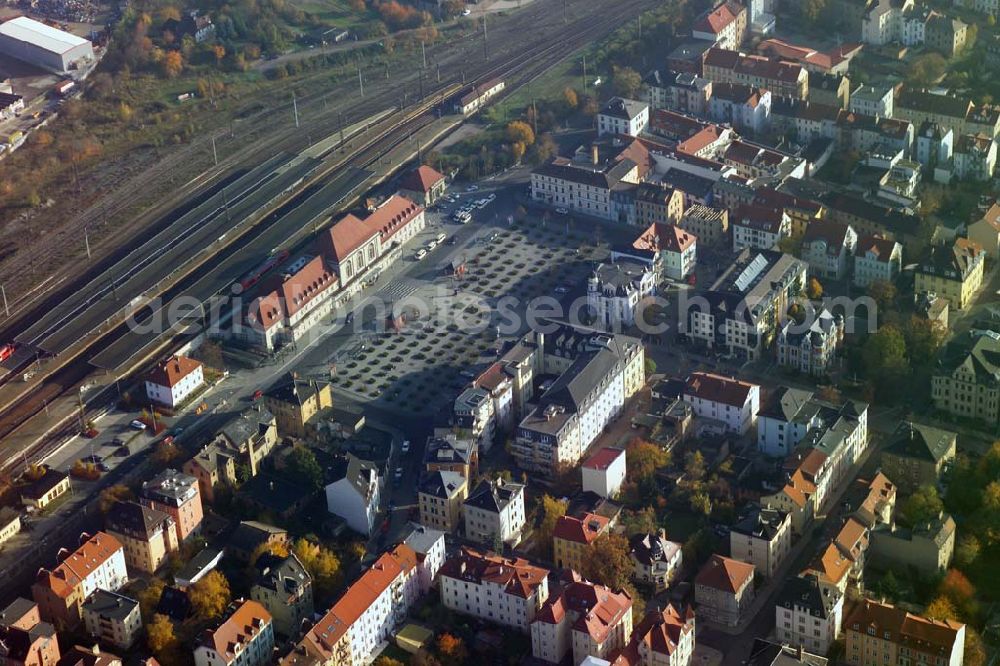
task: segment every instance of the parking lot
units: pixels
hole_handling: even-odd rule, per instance
[[[379,287],[373,298],[406,314],[399,330],[384,327],[377,321],[342,345],[334,360],[336,364],[335,388],[360,402],[371,402],[411,415],[433,415],[450,404],[478,370],[495,360],[504,339],[498,337],[497,325],[502,322],[496,306],[501,298],[511,297],[507,307],[521,321],[516,333],[526,331],[523,315],[530,300],[544,295],[566,301],[586,293],[586,279],[597,262],[608,258],[606,247],[595,247],[593,234],[576,230],[564,216],[530,217],[517,224],[510,221],[516,205],[509,192],[500,192],[496,202],[473,211],[473,221],[467,226],[451,221],[452,213],[472,197],[482,199],[486,194],[475,193],[429,214],[429,226],[436,225],[449,236],[461,232],[462,240],[451,245],[447,241],[418,261],[410,251],[403,260],[412,264],[408,271]],[[517,335],[505,329],[503,338],[510,339]]]

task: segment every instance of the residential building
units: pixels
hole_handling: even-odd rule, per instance
[[[653,70],[644,80],[644,101],[654,110],[667,109],[699,117],[704,116],[709,100],[712,95],[712,83],[696,74],[687,72],[668,70]]]
[[[187,589],[200,580],[217,567],[221,561],[225,551],[221,549],[215,549],[206,547],[200,551],[174,574],[174,584],[180,590]],[[234,533],[233,537],[229,544],[235,544],[239,535]],[[231,546],[225,550],[231,552],[236,549]],[[246,557],[240,559],[250,559]]]
[[[635,324],[640,302],[653,294],[656,286],[656,277],[650,265],[628,261],[619,261],[614,263],[602,263],[597,266],[588,280],[587,297],[588,307],[594,315],[598,328],[609,331],[619,331]]]
[[[617,659],[613,662],[613,666],[688,666],[692,663],[695,649],[695,613],[689,606],[683,615],[671,604],[667,603],[664,609],[650,609],[633,631],[631,640]]]
[[[241,521],[227,543],[227,552],[231,553],[234,558],[247,563],[256,550],[264,544],[289,547],[290,541],[287,530],[257,521]]]
[[[944,514],[934,520],[920,524],[912,528],[905,528],[895,525],[880,525],[871,531],[870,558],[882,565],[891,567],[902,566],[913,569],[925,576],[932,577],[944,574],[950,565],[954,554],[956,527],[954,519],[950,515]]]
[[[224,486],[236,486],[236,472],[235,453],[218,443],[213,442],[206,445],[193,457],[184,463],[181,471],[198,479],[199,491],[205,501],[211,503],[215,500],[214,492],[217,487]]]
[[[754,598],[754,565],[714,554],[699,572],[695,579],[695,597],[699,615],[718,623],[733,626],[738,624],[742,614],[748,610]]]
[[[734,525],[730,531],[730,553],[732,558],[752,565],[759,574],[769,579],[774,577],[778,569],[790,553],[792,542],[792,534],[791,519],[788,513],[773,509],[753,507],[748,514]]]
[[[403,176],[400,182],[400,193],[405,197],[424,207],[431,206],[445,193],[447,185],[446,177],[428,165],[421,165]]]
[[[659,224],[675,224],[683,214],[684,206],[684,198],[682,192],[659,183],[644,182],[637,185],[635,192],[636,224],[643,226]]]
[[[468,495],[468,482],[460,473],[449,471],[436,471],[428,473],[418,486],[418,502],[420,514],[420,523],[425,526],[448,533],[455,533],[461,519],[462,506]]]
[[[902,0],[896,3],[891,0],[877,0],[877,2],[869,3],[862,22],[862,42],[874,45],[884,45],[893,42],[902,42],[904,38],[903,32],[904,14],[912,10],[914,6],[914,0]],[[917,43],[907,39],[910,44]]]
[[[455,405],[456,425],[461,429],[470,431],[474,438],[479,431],[478,448],[487,453],[494,442],[502,435],[510,434],[514,426],[513,381],[499,361],[489,366],[473,379],[470,388],[476,393],[470,394],[471,402],[459,409],[459,400]],[[474,396],[481,396],[488,401],[489,406],[479,406]]]
[[[831,193],[820,197],[820,201],[825,207],[827,219],[850,225],[858,235],[877,235],[887,239],[904,242],[917,236],[919,225],[919,218],[914,214],[885,206],[849,193]]]
[[[972,241],[959,237],[951,245],[941,244],[932,246],[923,260],[917,264],[914,288],[916,292],[932,292],[948,300],[952,308],[963,309],[969,305],[983,283],[985,253],[979,245]]]
[[[439,572],[445,561],[446,550],[445,533],[418,524],[404,540],[404,544],[412,549],[416,553],[419,588],[422,593],[428,592],[435,583]]]
[[[732,125],[737,131],[758,134],[765,132],[769,123],[772,98],[771,92],[766,89],[738,83],[723,83],[712,84],[710,98],[706,115],[713,122]]]
[[[229,455],[249,467],[251,477],[257,476],[263,460],[271,454],[279,439],[277,418],[259,403],[233,416],[221,427],[207,447],[227,451]],[[214,465],[211,460],[203,459],[191,468],[203,475],[191,474],[199,478],[199,488],[208,484],[201,481],[213,479],[211,473],[205,474]],[[216,457],[214,463],[216,477],[228,483],[228,461]]]
[[[593,492],[606,499],[617,497],[625,480],[626,474],[626,454],[625,449],[606,447],[599,450],[581,465],[582,483],[583,492]]]
[[[463,390],[456,398],[453,404],[453,411],[455,419],[455,425],[477,441],[480,449],[485,453],[489,451],[497,434],[497,419],[494,402],[488,390],[472,385]]]
[[[815,654],[827,654],[832,644],[840,637],[843,616],[845,595],[835,586],[822,581],[816,576],[808,574],[789,579],[781,588],[775,607],[775,634],[778,641],[785,644],[807,648]]]
[[[765,181],[777,182],[789,177],[802,178],[806,176],[806,162],[800,158],[761,145],[740,140],[733,140],[716,156],[724,165],[733,169],[728,179],[739,178],[746,179],[748,183],[758,185]]]
[[[524,485],[498,479],[497,481],[485,480],[480,482],[464,502],[462,507],[466,536],[470,540],[490,546],[499,542],[513,546],[520,542],[525,523]]]
[[[626,402],[643,385],[645,374],[643,347],[636,338],[563,323],[547,322],[551,324],[548,331],[531,331],[510,354],[520,356],[522,365],[531,364],[531,377],[547,374],[559,375],[540,396],[534,396],[531,385],[516,380],[515,404],[525,405],[525,400],[531,400],[535,406],[520,422],[515,440],[510,447],[520,469],[550,475],[577,464],[592,442],[622,411]]]
[[[981,134],[974,135],[968,134],[961,134],[956,138],[952,155],[952,172],[954,176],[962,180],[987,181],[993,177],[997,162],[997,143],[992,137]]]
[[[847,75],[851,61],[862,49],[862,45],[857,43],[848,43],[839,45],[825,52],[818,51],[810,47],[792,44],[776,38],[762,40],[755,49],[762,55],[800,64],[811,73],[815,72],[833,75]]]
[[[695,235],[672,224],[660,223],[653,223],[629,246],[613,248],[611,258],[613,262],[622,259],[633,259],[648,263],[652,266],[657,279],[683,280],[694,271],[696,262],[697,240]]]
[[[989,335],[979,335],[974,337],[966,336],[947,346],[939,364],[933,373],[931,395],[935,408],[956,416],[977,419],[989,424],[1000,422],[1000,342]]]
[[[795,470],[790,476],[785,485],[776,492],[769,495],[765,495],[760,498],[761,507],[776,509],[790,514],[793,535],[799,536],[803,535],[810,524],[815,514],[815,508],[816,484],[805,476],[800,470]]]
[[[696,417],[700,419],[709,419],[720,424],[723,431],[743,435],[749,432],[756,424],[760,403],[760,387],[744,381],[711,373],[698,371],[691,374],[687,379],[681,399],[693,408]]]
[[[637,582],[653,586],[657,593],[667,589],[679,573],[683,562],[682,546],[678,543],[667,540],[664,531],[660,529],[659,533],[640,534],[634,535],[630,540],[630,554],[633,564],[633,579]]]
[[[610,521],[607,517],[591,513],[586,513],[580,517],[565,515],[558,518],[553,529],[553,544],[554,562],[558,568],[576,571],[584,570],[587,562],[592,556],[592,544],[601,536],[607,534],[610,528]]]
[[[0,90],[0,120],[8,120],[19,117],[24,108],[24,98],[20,95],[14,94],[5,90]]]
[[[18,490],[21,504],[26,507],[31,507],[40,511],[48,507],[57,499],[70,490],[70,478],[68,474],[48,467],[44,467],[44,472],[41,477],[31,480]]]
[[[150,574],[156,572],[165,561],[170,553],[179,550],[179,541],[173,518],[165,512],[132,502],[117,501],[111,506],[105,517],[105,531],[120,541],[124,548],[126,564],[133,569]]]
[[[458,437],[452,434],[430,436],[424,448],[424,471],[429,472],[448,471],[457,473],[468,479],[477,477],[478,471],[478,445],[472,440]]]
[[[810,404],[814,394],[810,391],[781,386],[769,391],[759,411],[757,425],[758,450],[766,456],[783,458],[789,455],[794,447],[804,438],[809,429],[815,425],[813,418],[814,411]]]
[[[915,138],[915,159],[931,174],[935,174],[935,168],[940,166],[947,170],[952,163],[954,140],[955,134],[950,128],[944,127],[933,121],[928,120],[921,124]]]
[[[285,637],[297,637],[304,622],[311,620],[314,611],[313,596],[313,579],[300,560],[293,554],[282,557],[266,552],[255,562],[256,578],[251,584],[250,598],[262,605],[271,616],[274,632]]]
[[[953,432],[909,421],[903,421],[898,424],[887,445],[881,452],[881,467],[883,472],[899,489],[908,494],[925,485],[936,486],[940,480],[943,469],[955,459],[957,435]]]
[[[615,188],[639,184],[643,172],[638,162],[621,153],[603,160],[598,146],[593,146],[590,161],[574,161],[558,157],[535,169],[531,176],[531,195],[533,200],[552,206],[563,207],[578,213],[603,219],[628,223],[629,219],[621,219],[612,204],[611,195]],[[634,156],[642,160],[641,154],[645,154],[648,160],[648,151],[639,145]]]
[[[861,478],[858,482],[867,487],[867,494],[858,509],[854,512],[853,517],[869,529],[873,529],[880,525],[887,525],[891,523],[895,508],[897,488],[883,473],[877,472],[871,482],[866,483]]]
[[[393,635],[406,618],[409,610],[421,593],[416,553],[407,545],[401,544],[380,556],[302,638],[290,654],[281,661],[282,666],[313,664],[332,666],[370,663],[386,641]]]
[[[487,621],[527,633],[549,595],[548,580],[549,571],[518,558],[505,558],[463,547],[459,553],[446,561],[439,574],[441,600],[445,607],[455,612],[480,618]]]
[[[957,19],[934,13],[929,18],[926,23],[924,44],[927,48],[939,51],[947,57],[951,57],[959,53],[966,47],[968,25]]]
[[[649,106],[643,102],[619,97],[612,97],[597,114],[598,137],[607,134],[637,137],[645,130],[649,123]]]
[[[692,37],[696,39],[710,41],[720,48],[734,50],[739,48],[747,34],[748,24],[748,14],[746,6],[732,0],[725,0],[698,18],[692,27]]]
[[[790,299],[799,295],[805,286],[807,264],[789,255],[769,250],[753,250],[746,248],[706,291],[699,292],[702,302],[692,307],[680,317],[688,337],[710,348],[727,348],[729,353],[748,360],[756,360],[770,346],[778,332],[781,315],[785,312]]]
[[[272,619],[266,609],[254,600],[236,600],[227,611],[228,617],[214,630],[206,629],[194,651],[195,666],[263,666],[271,662],[275,641]]]
[[[568,653],[572,652],[572,663],[578,664],[588,657],[606,659],[625,646],[632,634],[632,600],[627,593],[613,591],[605,586],[586,581],[574,572],[568,572],[562,576],[560,588],[551,594],[531,624],[532,655],[537,659],[556,664],[562,663]]]
[[[737,252],[745,248],[768,250],[776,248],[781,240],[789,236],[791,232],[791,218],[781,209],[776,209],[763,206],[747,205],[741,207],[734,216],[732,221],[733,251]]]
[[[7,666],[57,666],[61,657],[56,630],[51,623],[36,621],[29,626],[10,625],[6,624],[0,625],[0,655]]]
[[[677,226],[693,235],[703,243],[712,246],[718,246],[726,242],[729,238],[729,214],[727,210],[699,205],[695,205],[686,209],[683,216]]]
[[[115,592],[128,582],[123,546],[117,539],[103,532],[99,532],[92,537],[86,534],[81,535],[81,545],[64,559],[53,570],[39,569],[32,587],[32,594],[42,618],[49,622],[70,628],[77,626],[81,619],[81,605],[97,589]]]
[[[823,278],[831,278],[837,280],[845,279],[848,275],[857,244],[857,235],[850,225],[828,220],[820,220],[808,225],[802,243],[801,258],[808,262],[813,273]]]
[[[855,248],[852,282],[857,287],[866,288],[879,281],[892,284],[899,274],[902,264],[902,245],[896,241],[869,235],[865,235],[859,239]]]
[[[178,407],[203,386],[205,382],[202,363],[184,356],[174,356],[158,363],[145,378],[145,388],[147,396],[152,401],[170,408]]]
[[[931,620],[879,602],[865,599],[854,607],[845,620],[846,649],[843,660],[851,666],[879,666],[887,663],[898,664],[905,660],[909,663],[931,663],[949,666],[962,666],[965,641],[965,625],[952,620]]]
[[[994,202],[978,220],[968,226],[968,238],[982,247],[989,257],[995,260],[1000,258],[1000,204]]]
[[[897,93],[894,105],[894,117],[909,121],[918,127],[927,121],[935,123],[940,127],[952,130],[957,135],[971,132],[965,120],[976,113],[976,107],[969,99],[935,93],[922,89],[904,87]],[[990,136],[996,136],[991,131]]]
[[[373,532],[380,505],[384,479],[380,476],[378,465],[348,453],[346,458],[338,460],[338,465],[333,474],[335,480],[326,486],[325,490],[328,512],[343,519],[351,529],[369,537]]]
[[[87,633],[104,645],[108,645],[127,651],[135,642],[142,628],[142,622],[138,601],[110,591],[98,589],[88,597],[81,607],[84,624]]]
[[[168,514],[173,520],[178,542],[182,542],[200,531],[203,514],[203,508],[197,479],[173,469],[166,469],[149,481],[143,483],[139,499],[139,504]]]
[[[755,637],[746,666],[827,666],[828,661],[826,657],[811,653],[800,646],[794,646],[779,642],[773,642]]]
[[[833,315],[823,306],[817,311],[812,310],[806,314],[805,320],[801,325],[790,317],[780,329],[776,344],[778,365],[794,369],[804,374],[819,377],[827,375],[833,368],[836,358],[836,352],[843,342],[845,325],[842,315]]]
[[[851,93],[848,107],[850,111],[873,117],[888,118],[893,118],[894,88],[890,86],[861,85]]]
[[[311,420],[324,410],[332,408],[332,395],[330,383],[325,381],[312,379],[300,379],[292,373],[284,380],[273,386],[264,393],[264,403],[268,411],[276,417],[278,435],[282,437],[305,437]]]
[[[748,55],[737,51],[720,48],[712,48],[704,56],[702,76],[716,85],[720,83],[742,84],[769,90],[773,96],[793,98],[803,100],[808,99],[808,72],[802,65],[768,58],[756,55]]]
[[[21,522],[20,513],[16,510],[10,507],[4,507],[0,509],[0,547],[14,536],[20,532],[21,528]]]
[[[123,661],[118,655],[102,651],[99,644],[95,644],[88,646],[75,645],[64,653],[59,662],[60,666],[123,666]],[[151,662],[156,661],[153,657],[138,661],[143,666],[155,666]]]

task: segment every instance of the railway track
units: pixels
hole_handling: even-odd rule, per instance
[[[501,76],[509,83],[504,95],[508,95],[519,86],[536,79],[557,63],[592,40],[609,32],[621,24],[622,16],[652,5],[651,0],[632,0],[616,4],[614,13],[609,12],[595,20],[590,16],[567,23],[568,39],[533,44],[527,48],[517,48],[516,44],[500,50],[489,59],[472,69],[462,77],[472,84]],[[42,381],[36,389],[0,412],[0,442],[23,427],[26,423],[46,410],[53,401],[77,389],[93,370],[88,362],[93,353],[124,332],[123,325],[113,329],[87,346]],[[423,102],[415,112],[400,111],[387,119],[385,125],[376,129],[360,152],[339,162],[337,167],[326,169],[311,182],[345,167],[363,168],[375,163],[383,155],[410,138],[411,134],[434,120],[433,105],[427,100],[441,100],[462,85],[456,76],[426,89]],[[302,149],[304,141],[300,133],[295,137],[280,132],[253,145],[255,153],[267,155],[270,151]],[[317,135],[333,134],[341,120],[333,114],[318,113],[315,119]],[[21,455],[32,456],[45,444],[40,442],[34,451],[23,452],[5,451],[0,443],[0,458],[4,467],[20,461]],[[303,105],[323,99],[323,94],[317,93],[313,98],[302,101]],[[244,235],[249,239],[263,231],[255,228]],[[290,205],[304,191],[304,187],[284,205]],[[233,252],[246,243],[237,243]]]

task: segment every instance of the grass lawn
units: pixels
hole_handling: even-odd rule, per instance
[[[536,80],[522,87],[498,105],[495,112],[502,120],[504,108],[509,118],[514,118],[522,115],[531,102],[546,99],[554,100],[562,98],[563,91],[567,86],[580,90],[583,83],[580,67],[583,51],[578,51],[553,67]]]
[[[332,28],[353,29],[377,17],[374,12],[368,11],[360,13],[350,8],[347,0],[298,0],[290,4],[314,16],[325,24]]]

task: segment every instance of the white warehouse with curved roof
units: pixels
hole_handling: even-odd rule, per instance
[[[81,60],[92,60],[94,56],[92,44],[88,40],[23,16],[0,23],[0,52],[27,63],[61,74],[68,72],[74,64]]]

